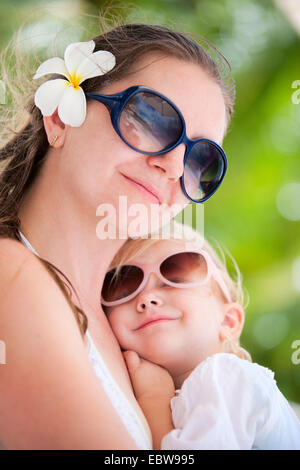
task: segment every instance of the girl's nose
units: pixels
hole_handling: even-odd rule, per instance
[[[185,144],[181,144],[174,149],[162,155],[155,156],[155,155],[148,156],[148,165],[161,168],[166,175],[167,179],[172,182],[177,182],[183,173],[184,168],[183,161],[184,163]]]
[[[155,294],[151,292],[148,292],[141,296],[137,303],[137,311],[142,313],[143,312],[148,309],[154,306],[160,306],[163,304],[162,299]]]
[[[137,298],[136,307],[138,312],[143,312],[147,309],[151,308],[151,306],[159,306],[163,304],[163,302],[159,295],[154,292],[155,287],[157,287],[157,283],[160,281],[156,275],[157,274],[151,273],[145,286],[143,290],[139,294]]]

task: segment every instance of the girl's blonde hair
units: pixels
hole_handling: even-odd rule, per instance
[[[226,252],[232,263],[236,274],[230,275],[226,265],[225,250],[215,240],[219,254],[217,252],[209,242],[190,226],[181,224],[173,219],[168,226],[166,233],[168,233],[168,239],[174,241],[185,241],[188,245],[188,249],[202,249],[208,253],[223,279],[229,291],[232,302],[238,302],[245,310],[249,302],[245,300],[244,289],[242,285],[242,276],[237,264],[231,254],[226,249]],[[150,238],[128,238],[111,262],[109,269],[116,268],[115,276],[117,279],[122,265],[129,263],[141,254],[146,250],[164,239],[165,238],[159,238],[160,232],[152,232]],[[223,351],[234,354],[241,358],[253,362],[250,353],[240,346],[239,338],[236,340],[228,336],[223,342]],[[221,292],[215,281],[214,287]]]

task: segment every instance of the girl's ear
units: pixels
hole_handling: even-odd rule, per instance
[[[230,303],[224,304],[223,319],[220,326],[219,337],[220,340],[223,341],[227,338],[230,337],[234,339],[238,339],[240,337],[244,323],[245,317],[245,313],[243,307],[239,303],[235,302],[236,303]]]

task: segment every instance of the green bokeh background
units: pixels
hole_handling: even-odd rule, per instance
[[[229,162],[228,172],[220,189],[205,205],[205,235],[214,237],[231,252],[240,267],[250,299],[241,344],[250,351],[253,360],[273,370],[279,387],[290,401],[300,403],[300,365],[292,362],[293,342],[300,339],[300,109],[300,105],[292,103],[293,82],[300,79],[300,36],[276,3],[271,0],[133,0],[129,3],[125,0],[110,8],[110,12],[119,14],[129,22],[143,22],[159,24],[199,34],[213,42],[230,62],[237,89],[237,97],[235,113],[224,143]],[[0,49],[4,48],[23,21],[27,21],[23,31],[25,50],[28,37],[34,38],[31,43],[43,60],[53,56],[50,42],[54,40],[62,54],[67,44],[80,40],[87,40],[98,33],[96,14],[104,4],[100,0],[52,1],[43,2],[2,0],[0,4]]]

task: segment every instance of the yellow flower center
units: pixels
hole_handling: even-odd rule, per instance
[[[78,90],[79,88],[79,86],[82,76],[78,75],[77,76],[75,72],[73,74],[69,75],[68,74],[68,79],[70,83],[68,84],[67,85],[67,86],[72,85],[75,90]]]

